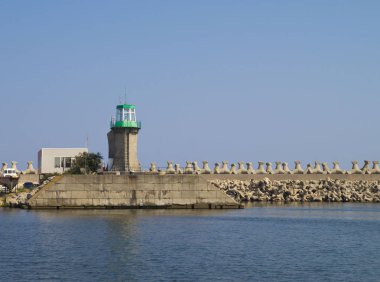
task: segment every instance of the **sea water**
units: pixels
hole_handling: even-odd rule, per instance
[[[156,210],[24,210],[4,208],[0,210],[0,281],[219,281],[380,281],[380,204],[327,204],[255,204],[239,210]]]

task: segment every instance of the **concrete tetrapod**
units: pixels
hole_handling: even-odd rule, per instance
[[[168,161],[167,163],[168,165],[166,170],[166,174],[175,174],[175,170],[173,166],[173,162],[172,161]]]
[[[364,164],[361,170],[363,173],[367,174],[371,174],[370,163],[370,161],[368,160],[364,160]]]
[[[215,163],[214,172],[214,174],[220,174],[220,167],[219,163]]]
[[[267,162],[266,165],[266,173],[269,174],[273,174],[272,165],[270,162]]]
[[[329,168],[327,163],[325,162],[323,162],[322,165],[323,174],[331,174],[331,170]]]
[[[237,174],[236,167],[236,166],[233,162],[231,165],[230,174]]]
[[[240,174],[248,174],[248,172],[246,168],[244,167],[244,163],[240,161],[239,163],[238,161],[238,168],[237,173]]]
[[[313,173],[313,169],[310,163],[308,163],[307,166],[306,171],[305,169],[304,174],[312,174]]]
[[[194,173],[196,174],[200,174],[201,170],[201,169],[198,165],[197,161],[194,161],[193,164]]]
[[[254,174],[256,173],[253,167],[253,163],[251,162],[249,162],[245,165],[247,165],[247,174]]]
[[[275,162],[276,167],[275,168],[274,172],[272,173],[277,174],[285,174],[285,172],[282,167],[282,162],[276,161],[278,162]]]
[[[186,161],[186,166],[184,170],[184,174],[193,174],[194,172],[194,171],[193,167],[192,162],[188,161]]]
[[[153,173],[157,173],[158,172],[157,168],[156,163],[152,162],[150,165],[150,167],[149,171]]]
[[[304,171],[301,166],[301,162],[299,161],[295,161],[295,169],[291,172],[294,174],[304,174]]]
[[[230,170],[228,168],[228,162],[226,161],[222,161],[222,167],[220,171],[220,174],[230,174]]]
[[[256,174],[266,174],[266,172],[264,168],[264,162],[260,161],[258,163],[258,169],[256,170]]]
[[[331,172],[331,174],[345,174],[345,171],[340,169],[339,163],[338,161],[334,161],[333,164],[333,168]]]
[[[211,174],[212,171],[211,170],[209,166],[208,161],[203,161],[202,164],[203,162],[203,167],[201,171],[201,174]]]
[[[300,202],[380,202],[380,190],[378,181],[348,180],[343,181],[338,179],[312,180],[299,181],[299,180],[271,180],[265,178],[260,180],[256,180],[252,179],[243,181],[241,180],[213,180],[211,183],[239,202],[244,201],[267,201],[274,202],[278,201],[293,202],[299,201]]]
[[[11,163],[11,168],[14,169],[18,174],[19,172],[19,170],[17,168],[17,163],[19,162],[13,161]]]
[[[352,161],[352,168],[350,172],[348,173],[351,174],[363,174],[363,171],[361,171],[358,165],[358,161],[354,160],[356,161]]]
[[[32,161],[28,161],[27,164],[27,169],[21,173],[26,174],[37,174],[37,172],[34,168],[33,166],[33,162]]]
[[[8,168],[8,164],[4,162],[2,164],[1,172],[2,172]]]
[[[292,173],[288,166],[288,163],[287,162],[283,162],[282,164],[283,170],[285,174],[291,174]]]
[[[180,166],[180,164],[175,164],[175,170],[176,174],[183,174],[183,172]]]
[[[371,171],[371,174],[380,174],[379,161],[373,161],[373,167]]]
[[[323,174],[323,170],[322,170],[319,162],[315,161],[315,166],[313,170],[312,171],[313,174]]]

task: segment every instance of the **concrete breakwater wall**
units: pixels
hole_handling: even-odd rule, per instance
[[[142,207],[157,208],[239,208],[242,201],[344,201],[367,202],[380,202],[380,174],[261,174],[199,174],[173,174],[161,175],[150,173],[143,173],[133,175],[65,175],[57,177],[45,186],[28,201],[28,205],[32,208],[138,208]]]
[[[31,208],[141,208],[145,207],[152,208],[240,208],[239,203],[229,196],[223,191],[217,188],[206,179],[198,175],[168,175],[146,174],[136,174],[134,175],[66,175],[60,176],[44,187],[31,198],[28,203]]]
[[[232,197],[238,202],[251,201],[272,201],[295,202],[380,202],[380,175],[334,175],[315,177],[311,175],[304,175],[295,177],[291,175],[279,177],[279,175],[270,175],[263,178],[257,178],[234,179],[228,178],[211,180],[211,183]]]

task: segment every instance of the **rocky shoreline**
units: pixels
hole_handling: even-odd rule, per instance
[[[29,208],[28,201],[37,191],[38,190],[33,190],[29,192],[27,192],[11,193],[0,199],[0,207],[6,207],[25,208]]]
[[[56,177],[50,177],[44,181],[41,185],[35,188],[30,190],[26,190],[26,192],[23,188],[22,191],[8,194],[3,194],[0,198],[0,207],[4,207],[25,208],[29,208],[29,199],[31,199],[35,194],[52,181]]]
[[[256,201],[279,202],[380,202],[380,181],[350,181],[333,179],[323,180],[312,180],[308,181],[294,180],[271,180],[265,178],[261,180],[249,180],[245,181],[237,180],[212,180],[211,183],[239,202]]]

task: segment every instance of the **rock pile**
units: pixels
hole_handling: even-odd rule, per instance
[[[29,206],[29,199],[30,199],[40,190],[52,181],[53,181],[55,177],[53,176],[48,178],[47,178],[41,185],[29,191],[25,192],[21,192],[13,193],[6,195],[5,194],[5,199],[2,204],[2,206],[0,202],[0,206],[17,207],[24,208],[28,208]]]
[[[32,190],[30,193],[24,192],[13,194],[7,197],[5,203],[6,201],[5,205],[9,207],[28,207],[28,201],[35,193],[34,194]]]
[[[222,190],[239,202],[246,201],[273,201],[296,202],[380,202],[380,181],[355,181],[333,180],[332,179],[315,181],[286,180],[276,181],[270,181],[267,177],[262,180],[250,180],[246,181],[234,180],[214,180],[210,182],[214,185]]]

